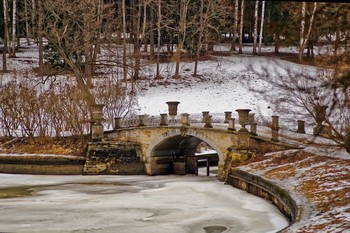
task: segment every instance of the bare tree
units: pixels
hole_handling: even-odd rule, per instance
[[[196,54],[196,58],[195,63],[193,76],[197,76],[198,61],[199,59],[202,48],[202,40],[204,28],[204,0],[200,0],[200,7],[199,14],[200,18],[199,22],[199,26],[198,35],[199,33],[198,40],[198,45]]]
[[[242,54],[243,52],[242,48],[243,40],[243,32],[244,16],[244,1],[246,0],[240,0],[242,1],[241,4],[241,8],[240,23],[240,31],[239,46],[239,53]]]
[[[257,53],[257,44],[258,28],[258,16],[259,4],[259,0],[256,0],[255,5],[254,21],[254,25],[253,42],[253,54],[256,55]]]
[[[181,0],[180,2],[179,15],[179,21],[177,29],[178,33],[177,38],[178,36],[177,48],[175,54],[175,62],[176,64],[174,78],[179,80],[180,76],[180,67],[181,55],[184,44],[185,38],[186,40],[187,21],[187,17],[188,9],[190,2],[187,0]]]
[[[96,43],[96,40],[111,38],[110,34],[113,23],[113,8],[107,4],[101,9],[99,15],[98,14],[99,0],[94,0],[80,1],[76,0],[69,2],[69,3],[63,0],[57,0],[53,2],[42,1],[44,15],[43,16],[43,20],[45,23],[43,33],[48,40],[54,47],[57,50],[61,57],[70,68],[73,71],[76,83],[89,106],[96,103],[95,98],[91,91],[90,80],[85,75],[84,67],[87,65],[93,65],[99,62],[93,60],[93,56],[86,58],[87,49],[93,48]],[[103,34],[99,36],[100,29]],[[97,20],[100,16],[103,20]]]
[[[230,50],[232,51],[236,51],[236,44],[237,34],[238,18],[239,0],[234,0],[234,14],[233,21],[234,19],[233,28],[233,33],[232,37],[231,48]]]
[[[128,74],[127,65],[127,43],[126,22],[126,9],[125,0],[122,0],[122,8],[121,6],[122,12],[122,23],[123,43],[123,79],[125,83],[126,85],[127,83],[127,72]]]
[[[28,7],[28,3],[27,0],[25,0],[24,3],[24,14],[25,28],[26,36],[27,44],[30,45],[30,41],[29,37],[30,38],[29,26],[29,22],[28,9],[29,11]]]
[[[38,22],[37,27],[38,36],[39,54],[39,72],[42,76],[43,75],[44,65],[44,55],[43,36],[43,0],[39,0],[37,1],[38,7]]]
[[[16,45],[17,33],[16,35],[17,29],[17,0],[13,0],[12,4],[12,35],[11,40],[12,46],[11,46],[12,48],[10,52],[10,57],[16,57]]]
[[[162,1],[160,0],[158,0],[158,11],[157,30],[157,62],[156,75],[156,79],[159,79],[160,77],[160,55],[161,47],[160,49],[161,43],[161,31],[162,13],[162,4],[161,6]]]
[[[6,55],[8,51],[8,44],[9,40],[8,27],[9,18],[8,9],[8,0],[3,0],[4,19],[4,43],[3,41],[4,46],[3,51],[3,72],[7,72],[7,59]]]
[[[260,28],[259,39],[258,51],[259,55],[261,53],[261,49],[263,34],[264,21],[265,9],[265,1],[262,1],[262,5],[261,20]]]
[[[315,13],[317,8],[317,2],[314,2],[314,5],[312,13],[310,19],[309,24],[308,31],[306,35],[304,35],[305,29],[306,11],[306,2],[302,2],[302,15],[301,13],[302,18],[301,19],[300,34],[299,51],[298,58],[300,62],[302,61],[304,52],[304,49],[308,42],[313,24],[314,20]]]

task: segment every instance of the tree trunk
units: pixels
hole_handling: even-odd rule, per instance
[[[177,48],[175,54],[175,59],[176,63],[175,70],[174,78],[177,79],[181,78],[180,77],[180,66],[182,49],[183,47],[186,34],[186,22],[188,6],[187,0],[181,0],[180,7],[180,11],[179,9],[180,15],[178,33],[178,41]]]
[[[237,34],[238,18],[238,14],[239,0],[234,0],[234,15],[233,20],[234,18],[233,32],[233,36],[231,44],[231,49],[229,50],[233,51],[236,51],[236,44]]]
[[[279,53],[280,41],[280,35],[279,33],[275,33],[274,38],[274,46],[275,44],[274,49],[274,53],[277,53],[275,54]]]
[[[262,7],[261,16],[261,20],[260,29],[259,38],[258,53],[261,54],[261,49],[263,34],[264,21],[265,9],[265,1],[262,1]]]
[[[12,19],[12,46],[11,57],[16,57],[16,42],[17,36],[16,37],[17,26],[16,28],[17,22],[17,0],[13,0],[13,4]]]
[[[143,45],[144,45],[144,50],[142,51],[147,52],[148,50],[148,46],[146,34],[147,22],[147,4],[146,0],[142,0],[143,8],[143,17],[142,32],[141,36]]]
[[[197,76],[198,62],[200,55],[200,54],[202,47],[202,41],[204,25],[203,15],[204,13],[204,0],[200,0],[200,25],[198,33],[199,33],[198,40],[198,44],[196,54],[196,58],[195,63],[193,76]]]
[[[29,29],[29,25],[28,20],[29,22],[28,9],[28,5],[27,0],[24,0],[24,4],[25,18],[25,27],[26,35],[27,45],[30,45],[30,41],[29,37],[30,39],[29,33],[30,35]]]
[[[43,73],[44,61],[44,56],[43,39],[43,17],[42,4],[42,0],[38,0],[38,36],[39,54],[39,72],[42,76]]]
[[[310,20],[308,31],[306,36],[304,37],[305,26],[306,10],[306,2],[303,2],[302,5],[302,16],[301,25],[300,36],[299,53],[298,58],[301,63],[303,59],[304,49],[308,42],[310,35],[314,19],[315,14],[317,7],[317,2],[314,3],[314,6],[312,14]]]
[[[36,31],[36,14],[37,16],[36,7],[36,1],[34,0],[31,1],[32,4],[31,19],[32,32],[32,36],[36,39],[36,43],[38,43]]]
[[[301,20],[300,29],[300,36],[299,47],[299,51],[298,58],[301,63],[302,61],[304,47],[303,45],[304,43],[304,36],[305,24],[306,8],[306,2],[302,2],[302,11],[301,16],[302,16]]]
[[[8,48],[8,40],[9,42],[8,35],[8,0],[3,0],[4,18],[4,36],[3,59],[3,72],[7,72],[7,59],[6,55]]]
[[[134,73],[133,77],[134,81],[138,79],[139,77],[140,65],[141,59],[140,42],[139,38],[140,32],[140,26],[141,14],[142,6],[139,2],[138,5],[137,10],[137,14],[134,14],[134,30],[135,28],[134,37],[134,54],[135,60]],[[136,10],[136,5],[135,8]]]
[[[125,83],[126,85],[127,83],[127,55],[126,42],[127,38],[126,31],[126,13],[125,0],[122,0],[122,16],[123,38],[123,79]]]
[[[244,12],[244,0],[242,0],[241,5],[240,26],[240,32],[239,47],[239,53],[241,54],[243,53],[242,49],[243,37],[243,28]]]
[[[256,55],[257,53],[257,43],[258,27],[258,16],[259,2],[260,1],[256,0],[255,5],[254,21],[254,25],[253,42],[253,54]]]
[[[161,5],[162,0],[158,0],[158,13],[157,30],[157,66],[156,75],[156,79],[159,79],[160,77],[160,56],[161,36],[161,22],[162,18]]]
[[[150,61],[151,63],[154,62],[155,57],[154,50],[155,49],[154,44],[154,29],[153,31],[154,27],[154,12],[151,6],[150,9],[150,18],[149,22],[150,34]]]

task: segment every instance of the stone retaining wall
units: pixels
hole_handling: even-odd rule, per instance
[[[83,167],[85,163],[85,158],[79,157],[76,158],[72,157],[45,156],[28,155],[24,156],[2,155],[0,157],[0,173],[26,174],[56,175],[82,175]]]
[[[87,160],[84,167],[83,172],[84,175],[144,175],[145,173],[144,164],[141,157],[140,146],[136,143],[125,142],[109,141],[104,141],[102,142],[92,142],[88,143]]]
[[[271,202],[287,217],[292,225],[299,217],[300,213],[297,205],[295,202],[287,192],[270,182],[258,176],[253,175],[247,172],[237,169],[231,169],[226,179],[226,183],[232,186],[246,191],[252,194],[263,198]]]

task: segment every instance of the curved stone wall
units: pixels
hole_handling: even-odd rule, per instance
[[[226,183],[232,186],[246,191],[252,194],[263,198],[271,202],[287,217],[292,225],[300,216],[299,209],[297,205],[290,195],[284,190],[280,188],[272,183],[258,176],[253,175],[247,172],[237,169],[232,169],[227,176]]]

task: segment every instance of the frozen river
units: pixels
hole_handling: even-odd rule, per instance
[[[180,233],[259,232],[274,232],[288,225],[287,221],[275,207],[262,199],[217,181],[215,177],[176,176],[46,176],[0,174],[0,232],[106,232],[129,233]]]

